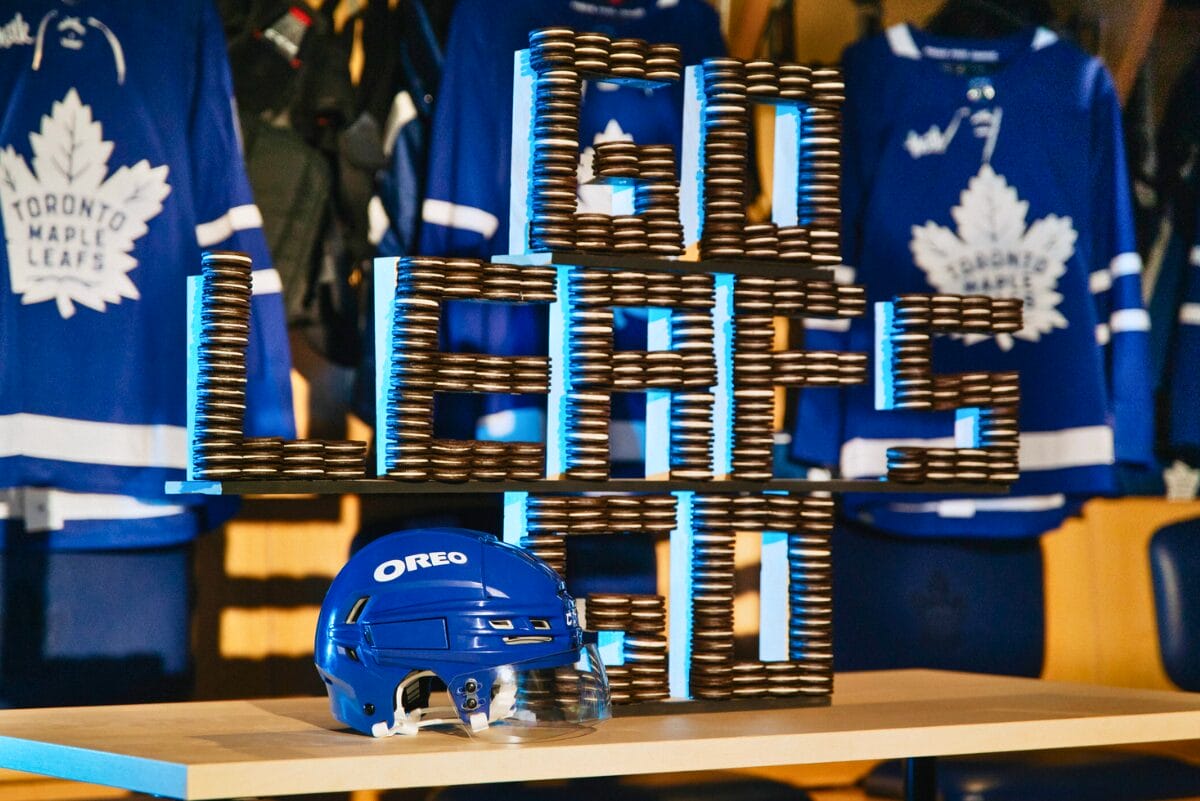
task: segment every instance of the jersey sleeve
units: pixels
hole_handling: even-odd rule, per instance
[[[247,352],[247,385],[246,436],[293,436],[295,431],[290,384],[290,355],[279,273],[273,268],[262,227],[262,217],[253,200],[245,168],[233,98],[233,88],[220,19],[214,6],[205,0],[201,23],[198,79],[190,129],[197,244],[201,250],[235,250],[250,254],[254,263],[250,340]]]
[[[1116,460],[1144,466],[1153,462],[1153,392],[1149,375],[1149,316],[1144,306],[1141,287],[1141,260],[1136,247],[1133,212],[1124,149],[1120,106],[1112,81],[1104,67],[1097,61],[1093,62],[1095,90],[1092,111],[1092,162],[1091,191],[1093,218],[1089,282],[1096,308],[1097,342],[1104,352],[1108,382],[1109,414],[1114,430]]]
[[[487,40],[487,26],[480,23],[495,12],[481,13],[470,3],[459,4],[451,24],[442,78],[434,113],[425,196],[421,212],[420,252],[427,255],[489,256],[496,252],[493,243],[497,235],[506,235],[509,184],[512,77],[512,60],[493,64],[488,57],[497,47]]]
[[[1200,396],[1200,241],[1191,248],[1184,282],[1183,297],[1179,307],[1176,333],[1172,356],[1168,363],[1171,373],[1169,377],[1168,446],[1172,454],[1180,456],[1193,464],[1200,464],[1200,412],[1196,401]]]

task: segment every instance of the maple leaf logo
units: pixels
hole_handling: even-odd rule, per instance
[[[1077,235],[1070,218],[1050,214],[1026,226],[1029,202],[1020,200],[1015,189],[985,163],[960,196],[960,204],[950,211],[958,229],[957,233],[930,220],[922,226],[913,226],[910,247],[916,264],[926,272],[929,283],[940,292],[950,294],[980,294],[1000,298],[1019,298],[1024,301],[1024,327],[1014,334],[996,334],[997,345],[1006,351],[1014,347],[1013,337],[1035,342],[1056,328],[1068,328],[1068,321],[1057,309],[1063,298],[1056,288],[1073,253]],[[989,335],[972,334],[960,336],[968,345],[989,339]]]
[[[103,313],[107,304],[141,297],[127,274],[139,264],[130,254],[135,242],[148,231],[147,222],[161,212],[163,199],[170,193],[167,166],[151,167],[146,159],[108,174],[108,162],[114,144],[103,139],[102,127],[72,87],[63,100],[52,104],[51,114],[42,116],[40,132],[30,133],[33,171],[11,144],[0,151],[0,199],[6,236],[12,289],[26,305],[53,300],[63,319],[74,316],[76,303]]]

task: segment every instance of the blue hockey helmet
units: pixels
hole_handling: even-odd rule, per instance
[[[421,529],[388,534],[355,553],[334,579],[322,606],[315,638],[315,664],[328,692],[334,717],[358,731],[376,736],[415,733],[424,726],[463,723],[473,734],[493,727],[515,736],[535,736],[528,730],[586,724],[609,716],[607,680],[594,645],[585,642],[573,602],[559,576],[541,560],[490,535],[461,529]]]

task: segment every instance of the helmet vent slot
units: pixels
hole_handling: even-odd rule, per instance
[[[509,619],[497,618],[493,618],[488,621],[491,628],[499,630],[513,630],[514,628],[513,622]]]
[[[369,600],[369,596],[364,596],[355,601],[353,606],[347,615],[345,623],[350,624],[356,623],[364,607]]]
[[[548,630],[552,627],[547,619],[540,619],[534,618],[530,621],[533,629],[538,630]]]

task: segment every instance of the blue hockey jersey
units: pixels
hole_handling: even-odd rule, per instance
[[[278,274],[272,269],[240,154],[222,26],[210,0],[174,3],[132,2],[79,7],[45,0],[5,3],[0,27],[0,222],[4,247],[0,249],[0,530],[33,532],[55,549],[142,547],[184,541],[198,532],[202,499],[164,496],[164,481],[182,478],[188,458],[185,425],[185,282],[205,249],[232,249],[250,252],[256,265],[248,363],[247,434],[292,435],[289,361]]]
[[[1183,284],[1183,296],[1178,308],[1177,327],[1167,366],[1169,389],[1169,404],[1167,444],[1171,454],[1183,457],[1194,465],[1200,464],[1200,242],[1191,248]]]
[[[725,52],[716,12],[704,0],[625,0],[619,3],[558,0],[517,0],[500,4],[481,0],[459,0],[451,25],[442,82],[435,110],[426,198],[423,205],[420,253],[432,255],[488,256],[508,251],[513,52],[528,47],[529,31],[551,25],[680,45],[685,66]],[[599,142],[627,139],[643,144],[672,144],[678,152],[682,135],[683,84],[651,92],[602,84],[586,85],[580,117],[581,179],[589,178],[593,146]],[[450,317],[451,348],[518,355],[546,352],[544,312],[526,308],[465,304]],[[479,433],[486,438],[541,439],[543,398],[487,396]],[[641,458],[644,405],[642,396],[616,396],[613,419],[627,422],[613,426],[611,445],[614,462],[635,462]],[[615,334],[619,349],[645,349],[644,317],[619,312]],[[607,187],[581,187],[578,211],[607,213]],[[459,416],[475,416],[470,408],[457,411]]]
[[[1142,305],[1117,95],[1103,65],[1046,29],[1027,30],[1003,39],[980,41],[937,38],[903,24],[847,49],[844,155],[844,260],[874,302],[906,292],[984,294],[1025,300],[1025,328],[1014,336],[937,338],[934,347],[935,372],[1019,371],[1021,384],[1021,478],[1008,497],[980,498],[853,496],[846,499],[846,512],[885,530],[916,535],[1030,536],[1056,526],[1088,497],[1114,492],[1114,465],[1118,460],[1146,465],[1151,459],[1152,407],[1146,353],[1149,319]],[[801,393],[792,453],[804,462],[836,465],[847,478],[884,475],[886,448],[903,444],[945,447],[953,444],[952,414],[874,410],[871,387],[854,387],[843,393],[814,390]],[[808,331],[809,347],[871,351],[871,321],[864,318],[839,331],[838,324],[814,320]]]

